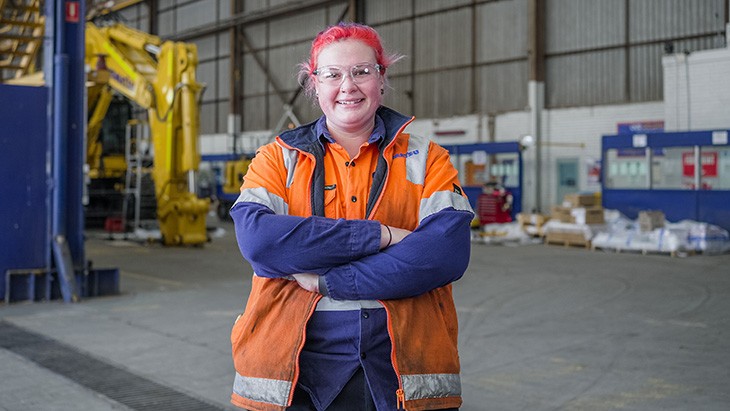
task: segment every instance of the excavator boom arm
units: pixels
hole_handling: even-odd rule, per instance
[[[190,44],[166,41],[119,24],[101,28],[89,22],[86,29],[86,62],[89,67],[102,67],[109,71],[108,86],[148,111],[154,155],[153,177],[157,202],[157,214],[164,243],[170,245],[200,244],[207,241],[205,219],[210,202],[195,196],[195,175],[199,167],[200,157],[198,145],[199,109],[198,100],[204,86],[197,82],[195,74],[198,61],[196,47]],[[94,111],[94,117],[98,118],[105,108]]]

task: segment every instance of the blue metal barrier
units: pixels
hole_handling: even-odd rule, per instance
[[[453,145],[442,145],[449,151],[451,158],[456,158],[461,155],[468,155],[478,151],[482,151],[489,155],[494,155],[512,153],[517,155],[518,177],[517,184],[505,184],[505,188],[509,190],[512,195],[513,200],[511,213],[513,220],[522,210],[523,184],[523,164],[522,151],[523,147],[517,142],[493,142],[489,143],[484,143]],[[465,184],[463,175],[460,177],[464,192],[467,196],[473,209],[477,211],[477,200],[479,196],[483,191],[483,186],[470,186]],[[463,172],[463,170],[458,171]]]
[[[612,135],[602,137],[602,200],[604,208],[617,209],[629,218],[635,219],[641,210],[661,210],[667,219],[674,222],[686,219],[713,224],[730,231],[730,190],[726,184],[719,187],[710,187],[704,183],[706,169],[701,156],[703,149],[726,150],[729,146],[728,139],[729,129],[685,132],[650,132],[638,134]],[[654,188],[654,165],[654,157],[661,158],[662,150],[678,148],[685,148],[693,154],[687,157],[688,165],[684,160],[676,167],[686,167],[686,169],[673,170],[679,175],[689,176],[692,184],[682,189]],[[646,187],[634,188],[612,186],[608,181],[611,164],[607,152],[613,149],[619,157],[623,153],[631,154],[640,162],[645,163],[648,175]],[[724,159],[718,159],[712,172],[717,174],[714,178],[722,177],[726,181],[730,176],[726,175],[729,166]]]
[[[46,109],[48,98],[48,89],[44,87],[28,87],[0,85],[0,101],[4,102],[0,115],[0,175],[5,176],[3,183],[3,191],[0,195],[0,254],[0,296],[5,295],[6,284],[4,275],[6,270],[19,267],[46,267],[50,265],[49,200],[50,190],[46,167],[47,155],[47,128]]]

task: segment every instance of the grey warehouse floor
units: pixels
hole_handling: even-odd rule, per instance
[[[675,258],[664,255],[620,254],[557,246],[534,245],[517,247],[474,244],[469,272],[453,286],[459,315],[464,411],[499,410],[730,410],[730,255]],[[106,240],[103,235],[90,233],[86,254],[96,267],[120,267],[122,295],[84,300],[76,305],[55,302],[0,305],[0,384],[0,410],[171,410],[234,409],[228,402],[233,376],[228,333],[235,318],[242,310],[250,288],[251,269],[240,257],[230,223],[220,223],[226,234],[201,248],[163,248],[158,245]]]

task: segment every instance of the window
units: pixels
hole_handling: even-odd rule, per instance
[[[655,148],[652,152],[652,169],[651,177],[653,189],[679,189],[692,190],[695,186],[694,166],[695,156],[695,148],[691,146],[684,147]]]
[[[614,189],[649,189],[649,172],[647,152],[646,148],[627,148],[625,149],[609,149],[606,153],[606,187]]]
[[[730,190],[730,147],[726,146],[720,147],[708,147],[701,148],[700,155],[700,162],[701,166],[700,181],[702,189],[713,190]]]

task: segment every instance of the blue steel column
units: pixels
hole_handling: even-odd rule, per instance
[[[43,47],[43,58],[44,78],[48,91],[48,95],[46,111],[47,125],[46,160],[46,211],[45,215],[47,231],[45,241],[48,248],[53,242],[53,215],[52,210],[54,202],[53,165],[53,144],[55,132],[53,126],[55,120],[53,98],[54,100],[54,79],[55,71],[54,67],[55,47],[55,36],[54,36],[56,24],[56,1],[46,1],[44,7],[44,14],[46,15],[44,40]],[[53,262],[51,247],[46,258],[46,269],[50,272]],[[50,277],[48,283],[50,289]]]
[[[58,273],[62,296],[66,302],[77,301],[79,293],[75,284],[76,271],[83,271],[86,267],[83,239],[83,212],[81,195],[83,187],[83,140],[85,128],[84,51],[84,27],[85,4],[83,0],[74,2],[76,21],[69,21],[67,13],[67,0],[56,0],[54,14],[54,38],[52,104],[53,127],[52,138],[52,169],[53,181],[52,212],[52,243],[54,260]]]
[[[86,266],[84,239],[84,212],[82,199],[84,186],[83,169],[85,157],[86,114],[87,110],[85,80],[85,17],[86,1],[78,0],[78,22],[65,24],[66,34],[68,62],[68,119],[68,138],[67,157],[68,161],[67,176],[67,237],[75,267],[77,271],[84,270]]]

